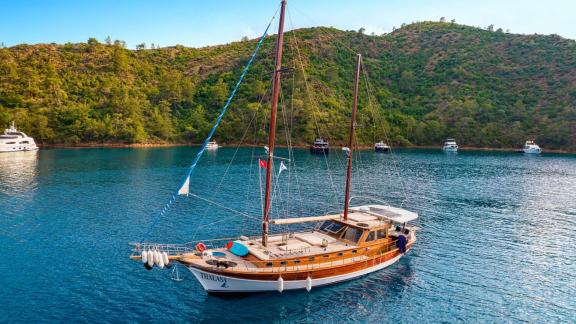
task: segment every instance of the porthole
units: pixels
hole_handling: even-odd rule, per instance
[[[272,267],[273,265],[273,263],[271,262],[269,262],[267,263],[266,264],[267,267]]]

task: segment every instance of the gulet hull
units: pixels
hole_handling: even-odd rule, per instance
[[[308,284],[307,279],[303,280],[284,280],[282,286],[281,290],[279,280],[256,280],[229,276],[221,273],[216,273],[210,272],[190,266],[188,268],[207,292],[212,293],[224,294],[229,293],[249,293],[277,291],[306,289]],[[355,271],[332,276],[315,279],[311,276],[311,288],[319,287],[337,283],[354,279],[385,268],[397,262],[404,254],[398,254],[392,258],[383,262]]]

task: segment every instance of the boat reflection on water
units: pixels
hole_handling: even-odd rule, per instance
[[[0,194],[14,195],[13,194],[29,190],[31,187],[35,187],[38,159],[38,151],[21,151],[17,152],[12,152],[0,153],[0,180]]]
[[[222,318],[222,309],[244,308],[258,303],[260,311],[277,318],[289,321],[304,321],[318,314],[325,314],[326,321],[345,318],[354,320],[363,318],[370,308],[379,308],[378,304],[393,305],[400,296],[404,296],[405,290],[411,290],[416,280],[416,269],[412,264],[412,257],[402,259],[392,266],[384,270],[370,274],[359,279],[316,288],[313,295],[300,290],[285,291],[281,294],[272,292],[257,294],[233,294],[213,296],[207,295],[201,304],[200,311],[208,322]],[[250,312],[236,314],[238,321],[258,321],[258,315]],[[336,300],[341,303],[340,308],[335,309],[333,304]],[[261,302],[263,298],[267,300],[266,304]]]

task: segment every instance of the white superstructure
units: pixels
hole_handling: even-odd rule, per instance
[[[387,152],[390,150],[390,146],[382,141],[375,143],[374,148],[376,152]]]
[[[13,121],[11,127],[5,130],[3,135],[0,135],[0,152],[30,151],[36,150],[38,149],[33,138],[30,137],[15,128],[14,122]]]
[[[449,138],[444,142],[443,149],[446,152],[457,152],[458,150],[458,146],[454,138]]]
[[[540,154],[541,152],[541,148],[533,141],[529,140],[525,142],[525,144],[523,148],[523,152],[529,154]]]
[[[218,149],[219,146],[216,141],[212,141],[208,142],[208,143],[206,147],[207,150],[214,150]]]

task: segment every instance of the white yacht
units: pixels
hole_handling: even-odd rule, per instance
[[[535,142],[531,140],[527,140],[523,148],[523,152],[527,154],[539,154],[541,153],[541,149]]]
[[[3,135],[0,135],[0,152],[30,151],[36,150],[38,149],[33,138],[30,137],[15,128],[14,122],[13,121],[11,127],[5,130]]]
[[[219,146],[216,141],[212,141],[208,142],[208,143],[206,147],[207,150],[214,150],[218,149]]]
[[[390,146],[382,141],[375,143],[374,148],[375,152],[386,152],[390,151]]]
[[[457,152],[458,150],[458,146],[454,138],[449,138],[447,139],[446,139],[443,146],[443,150],[446,152]]]

